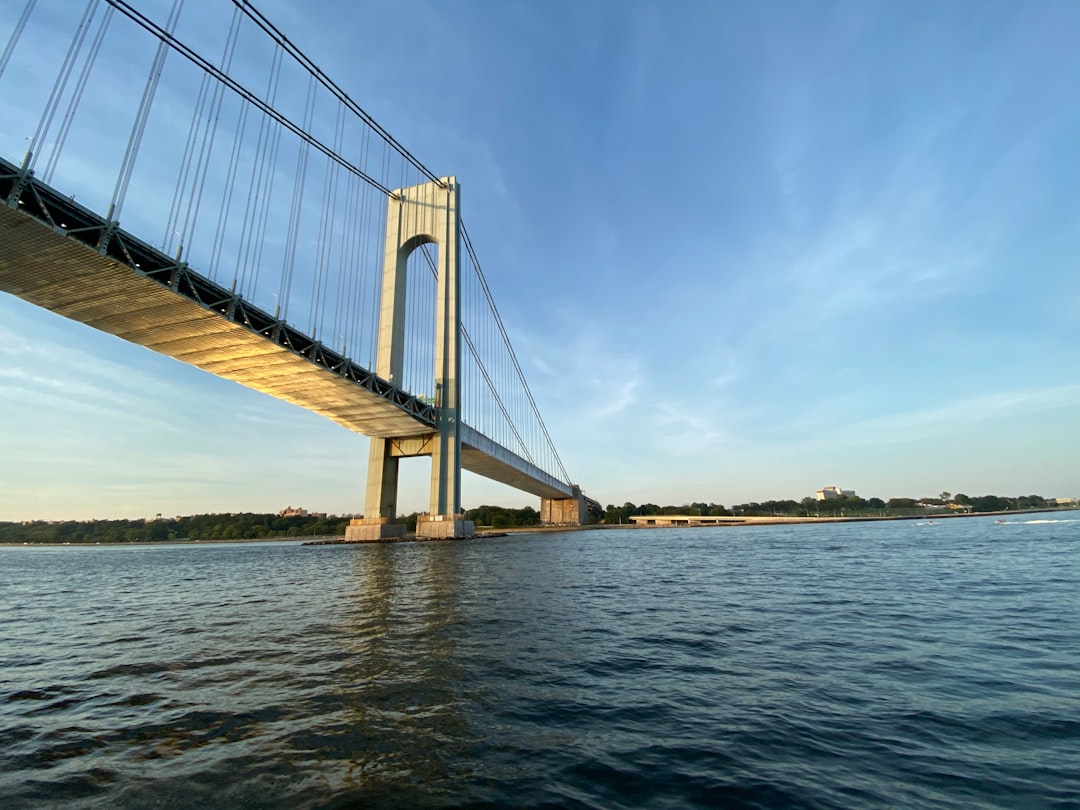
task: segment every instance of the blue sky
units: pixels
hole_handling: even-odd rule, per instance
[[[805,496],[830,483],[882,498],[951,492],[1080,496],[1076,448],[1080,446],[1080,205],[1080,107],[1075,102],[1075,77],[1080,74],[1080,7],[1074,3],[578,2],[324,2],[265,0],[258,6],[384,126],[437,173],[458,176],[468,229],[549,429],[571,475],[601,503],[726,503]],[[320,418],[0,294],[0,520],[279,510],[288,504],[339,513],[361,511],[368,440]],[[466,475],[463,503],[533,504],[532,497]],[[425,509],[427,466],[422,460],[405,468],[402,509]],[[9,21],[23,3],[0,0]]]

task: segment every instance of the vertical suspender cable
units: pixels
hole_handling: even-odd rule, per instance
[[[257,213],[262,197],[260,192],[265,169],[267,142],[270,136],[270,118],[264,115],[260,120],[244,212],[241,228],[240,249],[238,260],[239,289],[243,292],[246,288],[247,275],[255,248],[254,231],[258,217]],[[280,49],[275,48],[271,63],[267,84],[267,96],[273,99],[273,90],[276,86],[280,64]],[[237,288],[237,280],[234,276],[233,289]]]
[[[190,241],[194,228],[193,213],[197,221],[198,204],[205,184],[206,169],[216,131],[224,84],[215,81],[209,109],[204,122],[200,128],[212,75],[205,71],[193,113],[172,206],[163,244],[168,251],[175,228],[179,227],[181,243],[186,235]],[[241,16],[235,9],[227,36],[222,58],[222,71],[228,74]],[[185,190],[188,190],[183,223],[179,219]],[[198,157],[192,166],[198,144]]]
[[[325,172],[318,234],[314,254],[314,266],[311,281],[311,291],[309,305],[309,320],[311,324],[311,333],[313,337],[326,331],[322,322],[320,302],[327,264],[326,255],[328,220],[332,216],[329,198],[333,182],[333,161],[327,158]]]
[[[378,299],[381,282],[381,276],[371,260],[373,252],[372,243],[379,244],[379,237],[373,235],[374,226],[373,221],[377,219],[381,206],[374,205],[370,188],[363,190],[361,201],[361,220],[359,226],[361,230],[364,267],[360,299],[357,303],[357,315],[355,319],[360,342],[366,352],[357,355],[365,360],[369,369],[376,369],[376,349],[373,338],[376,328],[377,315],[369,307],[369,301],[373,302]],[[392,204],[391,198],[385,198],[388,204]]]
[[[154,58],[121,167],[117,183],[109,209],[107,219],[118,221],[133,171],[139,148],[149,117],[150,111],[169,48],[167,41],[161,40]],[[171,36],[183,6],[183,0],[174,0],[166,26],[166,33]]]
[[[372,246],[371,220],[376,207],[372,201],[372,185],[357,185],[354,214],[356,218],[355,235],[351,237],[354,243],[354,287],[350,297],[347,319],[351,345],[355,346],[352,356],[359,362],[364,361],[370,351],[366,341],[367,312],[366,303],[372,280],[377,279],[377,273],[371,265],[382,262],[373,262],[372,258],[376,251]],[[374,151],[370,138],[371,130],[363,126],[360,138],[360,153],[359,164],[368,172]],[[382,254],[382,244],[377,249],[378,255]],[[374,364],[368,363],[367,368],[374,370]],[[385,198],[379,194],[380,201]]]
[[[366,254],[362,251],[361,211],[363,187],[357,183],[354,176],[346,176],[352,195],[352,212],[348,220],[349,227],[342,232],[342,250],[344,258],[348,246],[349,283],[346,296],[343,302],[343,330],[355,356],[359,357],[360,341],[356,321],[356,310],[366,274]],[[360,158],[359,165],[364,166],[366,137],[361,137],[360,142]],[[365,136],[369,130],[364,128]]]
[[[404,332],[405,349],[404,354],[404,365],[402,379],[394,381],[398,386],[412,393],[417,393],[415,383],[417,375],[419,340],[415,335],[418,325],[418,318],[417,314],[419,285],[417,277],[416,264],[420,256],[415,254],[406,262],[406,279],[405,283],[406,305],[406,328]]]
[[[395,384],[406,390],[412,390],[412,385],[415,354],[418,341],[414,339],[410,331],[416,329],[416,318],[415,314],[416,300],[416,286],[410,278],[409,265],[413,265],[413,271],[411,275],[415,275],[415,263],[418,257],[414,256],[411,261],[406,260],[405,286],[406,303],[405,328],[403,335],[404,344],[403,351],[403,365],[401,378],[394,380]]]
[[[255,243],[251,269],[251,287],[253,297],[258,285],[263,265],[262,260],[262,255],[267,243],[266,236],[272,205],[274,180],[277,174],[277,157],[280,146],[282,131],[280,127],[271,126],[268,154],[264,164],[265,182],[265,190],[262,196],[258,201]]]
[[[107,7],[101,20],[73,92],[56,138],[56,142],[43,173],[43,178],[46,183],[50,183],[57,165],[91,72],[101,48],[103,40],[113,13],[113,7]]]
[[[299,237],[299,231],[304,198],[304,190],[306,181],[308,157],[308,143],[302,142],[299,146],[294,184],[292,204],[286,239],[285,252],[279,290],[279,296],[282,303],[282,319],[287,318],[287,313]],[[314,106],[315,83],[313,77],[309,82],[308,96],[306,101],[304,125],[305,130],[309,130]],[[312,337],[317,337],[313,330]]]
[[[224,93],[224,86],[217,82],[210,104],[210,110],[203,128],[198,159],[196,165],[195,178],[192,184],[184,219],[180,229],[181,233],[188,234],[189,244],[194,236],[197,224],[200,205],[204,191],[218,126]],[[231,66],[240,24],[240,15],[234,11],[234,15],[227,38],[222,59],[222,68],[227,72]],[[215,273],[217,266],[214,262],[209,269],[211,274]]]
[[[377,368],[377,340],[380,296],[382,279],[380,255],[385,235],[386,222],[388,215],[388,206],[396,203],[392,198],[380,195],[376,201],[370,187],[364,190],[361,225],[363,230],[365,265],[370,272],[370,280],[366,272],[362,289],[363,298],[358,303],[358,328],[362,339],[367,348],[367,367],[371,369]],[[384,157],[388,146],[383,143]]]
[[[259,259],[256,233],[260,217],[260,212],[269,202],[273,177],[271,173],[267,190],[263,194],[263,185],[269,161],[267,157],[274,134],[271,119],[264,115],[260,123],[241,232],[241,246],[239,256],[239,287],[242,292],[247,288],[247,277]],[[279,81],[281,64],[281,48],[275,48],[267,84],[267,96],[270,103],[274,102]],[[276,318],[280,307],[280,301],[274,311]],[[238,286],[234,277],[233,288]]]
[[[52,121],[66,88],[67,83],[93,17],[98,0],[89,0],[68,49],[38,125],[30,144],[27,155],[29,168],[33,168],[52,123]]]
[[[423,314],[424,323],[430,324],[429,328],[434,332],[435,324],[435,315],[438,309],[438,285],[431,279],[430,293],[423,299],[427,301],[427,307]],[[429,351],[431,352],[427,370],[428,377],[427,382],[428,393],[433,396],[435,392],[435,348],[434,341],[428,342]],[[446,247],[438,247],[436,251],[441,251]],[[459,380],[458,385],[459,392],[461,384]],[[462,345],[459,338],[458,346]]]
[[[196,102],[192,110],[192,114],[184,150],[179,168],[171,205],[162,242],[162,250],[167,253],[171,251],[172,240],[179,216],[179,212],[191,169],[191,161],[196,142],[196,134],[211,81],[210,74],[204,72]],[[182,250],[183,235],[180,236]]]
[[[330,228],[325,241],[327,260],[334,273],[336,288],[331,290],[333,298],[332,331],[337,340],[335,346],[344,344],[346,339],[342,312],[349,280],[349,267],[344,259],[344,255],[338,249],[337,235],[345,232],[348,220],[350,187],[346,176],[342,211],[338,207],[337,177],[332,203],[333,211]],[[344,138],[345,119],[343,106],[339,106],[339,119],[337,139],[339,151]],[[338,258],[335,266],[335,253]],[[340,350],[344,356],[344,347]]]
[[[418,272],[417,275],[423,278],[423,284],[417,279],[418,306],[420,310],[418,318],[418,361],[417,376],[422,382],[422,387],[425,394],[433,394],[436,376],[434,347],[438,301],[438,282],[431,278]],[[439,253],[446,250],[446,246],[438,246],[432,243],[423,245],[433,262],[437,262]]]
[[[358,321],[363,316],[363,297],[366,285],[369,256],[367,244],[368,234],[366,227],[367,196],[372,187],[359,185],[354,178],[349,178],[354,188],[354,210],[355,226],[350,236],[353,244],[353,285],[348,299],[347,326],[350,344],[356,346],[355,358],[363,357],[362,348],[363,332]],[[366,167],[370,129],[365,127],[361,139],[361,156],[360,165]]]
[[[334,333],[337,341],[334,346],[341,346],[341,354],[345,356],[345,348],[347,341],[345,322],[342,313],[345,308],[346,294],[352,274],[352,269],[345,258],[345,253],[341,252],[339,238],[347,229],[352,188],[349,182],[349,177],[344,177],[345,187],[339,192],[335,188],[335,193],[332,224],[326,243],[326,253],[330,268],[337,267],[336,279],[337,288],[330,291],[334,299]],[[343,198],[340,211],[337,204],[339,198]],[[338,262],[333,261],[336,253]]]
[[[210,263],[212,269],[220,267],[221,255],[225,240],[232,203],[232,199],[239,160],[240,149],[243,142],[249,105],[241,101],[234,136],[233,147],[230,157],[229,166],[227,171],[221,207],[215,232],[214,240]],[[234,269],[233,288],[234,293],[237,279],[236,271]],[[239,266],[239,252],[236,260],[234,267]]]
[[[323,305],[326,295],[325,289],[332,256],[334,222],[338,209],[336,204],[337,196],[338,164],[327,157],[324,181],[323,200],[318,241],[316,245],[316,270],[313,284],[311,321],[323,326]],[[339,104],[335,125],[334,148],[335,152],[341,153],[342,130],[344,107]],[[337,319],[330,325],[331,339],[337,338]],[[323,327],[324,336],[327,330]]]
[[[368,320],[370,325],[371,367],[377,367],[378,359],[378,336],[381,302],[381,275],[376,273],[377,281],[373,286],[374,290],[371,306],[371,316]],[[383,178],[389,179],[389,143],[383,142]],[[386,223],[389,211],[387,210],[387,216],[383,216],[380,221],[373,222],[371,227],[379,229],[375,233],[383,233],[383,240],[387,238],[385,231]],[[393,198],[386,198],[386,205],[401,205],[400,201]]]
[[[345,202],[340,234],[339,252],[340,260],[339,287],[335,302],[336,309],[335,320],[342,336],[341,354],[348,358],[348,347],[352,341],[351,324],[349,317],[358,271],[357,264],[354,259],[355,251],[349,249],[358,241],[355,231],[357,216],[356,208],[357,204],[356,194],[358,189],[355,178],[346,175]]]
[[[479,430],[483,429],[482,413],[483,403],[480,384],[479,364],[481,356],[474,348],[470,353],[472,357],[473,364],[471,368],[472,376],[472,392],[470,397],[472,413],[472,417],[476,422],[472,425]],[[482,322],[477,319],[476,294],[476,287],[471,271],[468,276],[470,283],[470,289],[469,302],[472,326],[472,333],[475,339],[483,340]]]
[[[27,1],[4,50],[0,57],[0,76],[1,78],[16,45],[36,3],[36,0],[27,0]]]

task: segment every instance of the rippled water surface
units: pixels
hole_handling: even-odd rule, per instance
[[[998,525],[989,519],[835,525],[580,532],[445,543],[306,547],[284,543],[150,547],[0,548],[0,807],[161,807],[532,806],[605,807],[1080,807],[1080,523],[1059,512]]]

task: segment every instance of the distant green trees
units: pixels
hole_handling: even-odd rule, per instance
[[[343,536],[349,517],[311,515],[283,517],[276,514],[239,513],[199,515],[174,518],[50,522],[42,521],[18,523],[0,522],[0,543],[47,543],[61,544],[234,540]],[[887,501],[874,497],[843,496],[820,501],[808,496],[800,500],[775,500],[738,504],[729,508],[717,503],[694,502],[688,504],[661,506],[653,503],[608,505],[601,516],[590,516],[590,523],[598,517],[606,524],[628,524],[631,517],[640,515],[757,516],[906,516],[947,513],[955,511],[941,498],[891,498]],[[1008,497],[994,495],[972,496],[958,494],[948,502],[980,513],[1058,507],[1040,495]],[[466,512],[466,519],[474,521],[478,527],[499,528],[520,528],[540,525],[540,514],[529,506],[518,509],[484,505]],[[415,531],[418,514],[414,513],[401,518],[410,532]]]
[[[666,506],[662,507],[651,503],[646,503],[638,506],[629,501],[620,506],[608,505],[603,514],[603,522],[607,524],[627,524],[631,516],[644,515],[683,514],[688,515],[715,516],[727,516],[733,513],[721,504],[698,502],[676,506]]]
[[[465,512],[465,518],[474,522],[477,527],[504,528],[512,528],[536,526],[540,524],[540,516],[536,509],[527,506],[519,509],[507,508],[488,505],[483,505]]]
[[[983,512],[1035,509],[1057,506],[1038,495],[1007,497],[992,495],[975,497],[959,494],[947,500],[937,497],[920,499],[899,497],[886,500],[876,497],[864,499],[857,496],[843,496],[820,501],[809,495],[800,501],[788,500],[775,500],[737,504],[727,508],[719,504],[693,503],[676,506],[661,506],[651,503],[636,505],[629,501],[620,506],[608,505],[603,516],[603,522],[610,525],[630,523],[630,517],[642,515],[776,516],[793,517],[820,516],[852,517],[887,516],[909,516],[937,513],[950,513],[955,511],[949,504],[964,506],[966,511]]]
[[[280,538],[343,534],[349,518],[306,516],[281,517],[275,514],[239,513],[153,519],[76,521],[54,522],[0,523],[0,543],[69,543],[74,544],[140,542],[165,542],[175,540],[197,540],[201,541]]]
[[[763,502],[752,502],[734,505],[731,511],[736,515],[761,516],[794,516],[802,514],[804,510],[803,505],[792,500],[770,500]]]

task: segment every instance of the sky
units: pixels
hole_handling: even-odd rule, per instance
[[[807,496],[825,485],[839,485],[866,497],[924,497],[942,492],[1080,497],[1080,205],[1080,107],[1075,102],[1075,77],[1080,74],[1080,5],[1070,2],[761,2],[578,0],[345,1],[265,0],[256,4],[381,124],[439,175],[457,175],[470,235],[547,427],[572,478],[600,503],[735,503]],[[97,518],[279,510],[289,505],[339,514],[362,512],[368,441],[328,420],[0,294],[0,520]],[[465,473],[462,505],[537,506],[533,497]],[[404,464],[400,510],[426,509],[428,461]],[[24,3],[0,0],[0,47]]]

